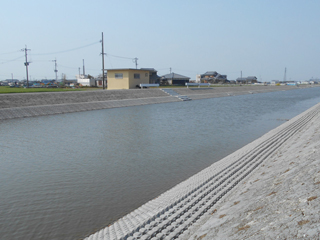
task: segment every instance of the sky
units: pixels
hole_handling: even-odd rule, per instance
[[[55,79],[55,64],[53,60],[57,61],[58,78],[65,74],[68,79],[75,79],[75,75],[83,71],[83,60],[85,65],[85,73],[96,76],[102,73],[101,38],[104,33],[105,69],[122,68],[136,68],[133,58],[138,58],[138,68],[155,68],[160,76],[171,71],[195,79],[197,74],[202,74],[208,71],[216,71],[221,74],[226,74],[229,80],[234,80],[239,77],[256,76],[259,81],[284,80],[286,67],[286,80],[300,81],[320,78],[320,0],[166,0],[159,1],[145,0],[57,0],[53,1],[33,0],[26,1],[18,0],[3,0],[0,4],[0,80],[12,79],[26,80],[25,52],[21,50],[28,46],[29,80]]]

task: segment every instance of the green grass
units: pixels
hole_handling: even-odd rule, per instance
[[[82,91],[93,90],[97,90],[100,88],[91,88],[87,87],[79,88],[28,88],[18,87],[20,88],[14,87],[4,86],[0,86],[0,94],[17,93],[21,93],[40,92],[53,92],[72,91]]]

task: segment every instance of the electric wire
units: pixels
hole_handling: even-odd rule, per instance
[[[19,59],[24,57],[25,56],[20,56],[20,57],[13,59],[1,62],[0,63],[0,64],[4,64],[10,62],[15,61]]]
[[[20,49],[19,51],[9,52],[4,53],[0,53],[0,55],[12,54],[15,53],[20,52]]]
[[[96,42],[86,45],[75,48],[62,51],[47,53],[41,53],[31,54],[35,56],[42,55],[47,55],[58,54],[68,52],[73,51],[84,48],[100,43],[101,42]]]

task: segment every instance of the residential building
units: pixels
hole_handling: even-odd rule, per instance
[[[145,69],[134,69],[128,68],[126,69],[108,69],[107,72],[108,85],[108,89],[132,89],[136,88],[140,84],[149,84],[150,76],[150,71]]]
[[[196,76],[196,83],[201,83],[201,75],[199,74],[197,75]]]
[[[219,74],[215,71],[207,71],[206,73],[199,75],[201,76],[200,78],[201,82],[203,82],[214,83],[215,81],[215,77]]]
[[[190,79],[191,78],[175,73],[171,73],[161,76],[161,82],[162,84],[173,85],[185,85],[185,83],[189,83]]]
[[[79,74],[80,75],[76,75],[77,83],[82,86],[93,86],[95,85],[95,81],[93,81],[89,78],[88,77],[87,75]]]
[[[160,84],[160,78],[157,74],[157,71],[153,68],[141,68],[141,70],[148,70],[149,72],[149,83],[152,84]]]
[[[228,83],[229,81],[227,79],[227,75],[223,75],[218,73],[219,72],[213,71],[208,71],[205,73],[200,75],[200,80],[201,82],[214,83]]]
[[[257,83],[257,77],[253,76],[248,76],[247,78],[247,82],[248,84],[252,84]]]
[[[236,81],[237,84],[252,84],[257,83],[257,78],[254,76],[249,76],[245,78],[237,78]]]

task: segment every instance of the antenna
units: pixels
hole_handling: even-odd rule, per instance
[[[28,62],[27,57],[27,52],[28,50],[30,51],[31,49],[27,49],[27,45],[26,44],[24,49],[22,49],[20,50],[25,52],[25,61],[24,65],[26,66],[26,72],[27,82],[27,86],[26,86],[28,89],[29,85],[28,70],[28,66],[30,62]]]

